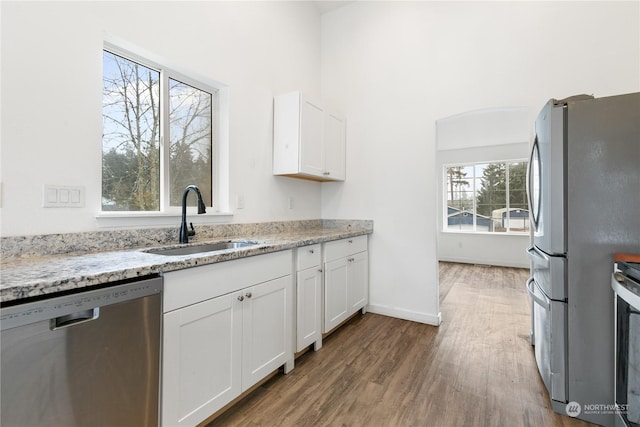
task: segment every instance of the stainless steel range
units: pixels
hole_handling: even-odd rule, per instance
[[[615,356],[615,400],[617,409],[616,426],[625,427],[640,427],[640,263],[624,262],[617,263],[617,271],[613,273],[612,286],[615,293]]]

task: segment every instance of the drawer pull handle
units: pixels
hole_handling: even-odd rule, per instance
[[[353,242],[354,241],[350,239],[349,241],[348,239],[348,243],[352,244]]]

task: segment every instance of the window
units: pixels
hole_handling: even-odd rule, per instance
[[[445,165],[444,170],[446,186],[444,190],[445,200],[444,230],[449,231],[492,232],[506,233],[511,232],[529,232],[529,215],[526,191],[526,179],[527,161],[509,161],[459,165]]]
[[[182,192],[187,185],[194,184],[199,187],[207,205],[212,207],[215,201],[216,151],[218,89],[210,85],[198,82],[157,64],[120,51],[116,48],[103,50],[103,109],[102,166],[102,211],[128,211],[164,212],[181,205]]]

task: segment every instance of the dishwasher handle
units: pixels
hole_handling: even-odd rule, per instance
[[[99,306],[91,309],[81,311],[58,317],[51,319],[50,324],[50,330],[55,330],[64,328],[87,322],[95,320],[99,317]]]
[[[530,277],[527,282],[526,286],[529,294],[535,302],[544,308],[548,311],[550,310],[550,302],[546,298],[538,296],[534,288],[535,284],[535,281],[533,277]]]

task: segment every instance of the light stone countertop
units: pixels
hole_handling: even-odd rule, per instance
[[[117,250],[112,250],[104,252],[20,257],[4,259],[0,265],[0,303],[14,304],[25,298],[42,297],[50,294],[171,271],[289,249],[319,243],[373,233],[372,225],[338,225],[329,227],[317,227],[305,229],[285,229],[269,234],[256,234],[228,236],[195,241],[189,244],[202,244],[210,241],[233,240],[247,240],[258,241],[260,245],[214,252],[175,256],[167,256],[144,252],[152,247]],[[175,244],[155,246],[157,247],[184,246]]]

